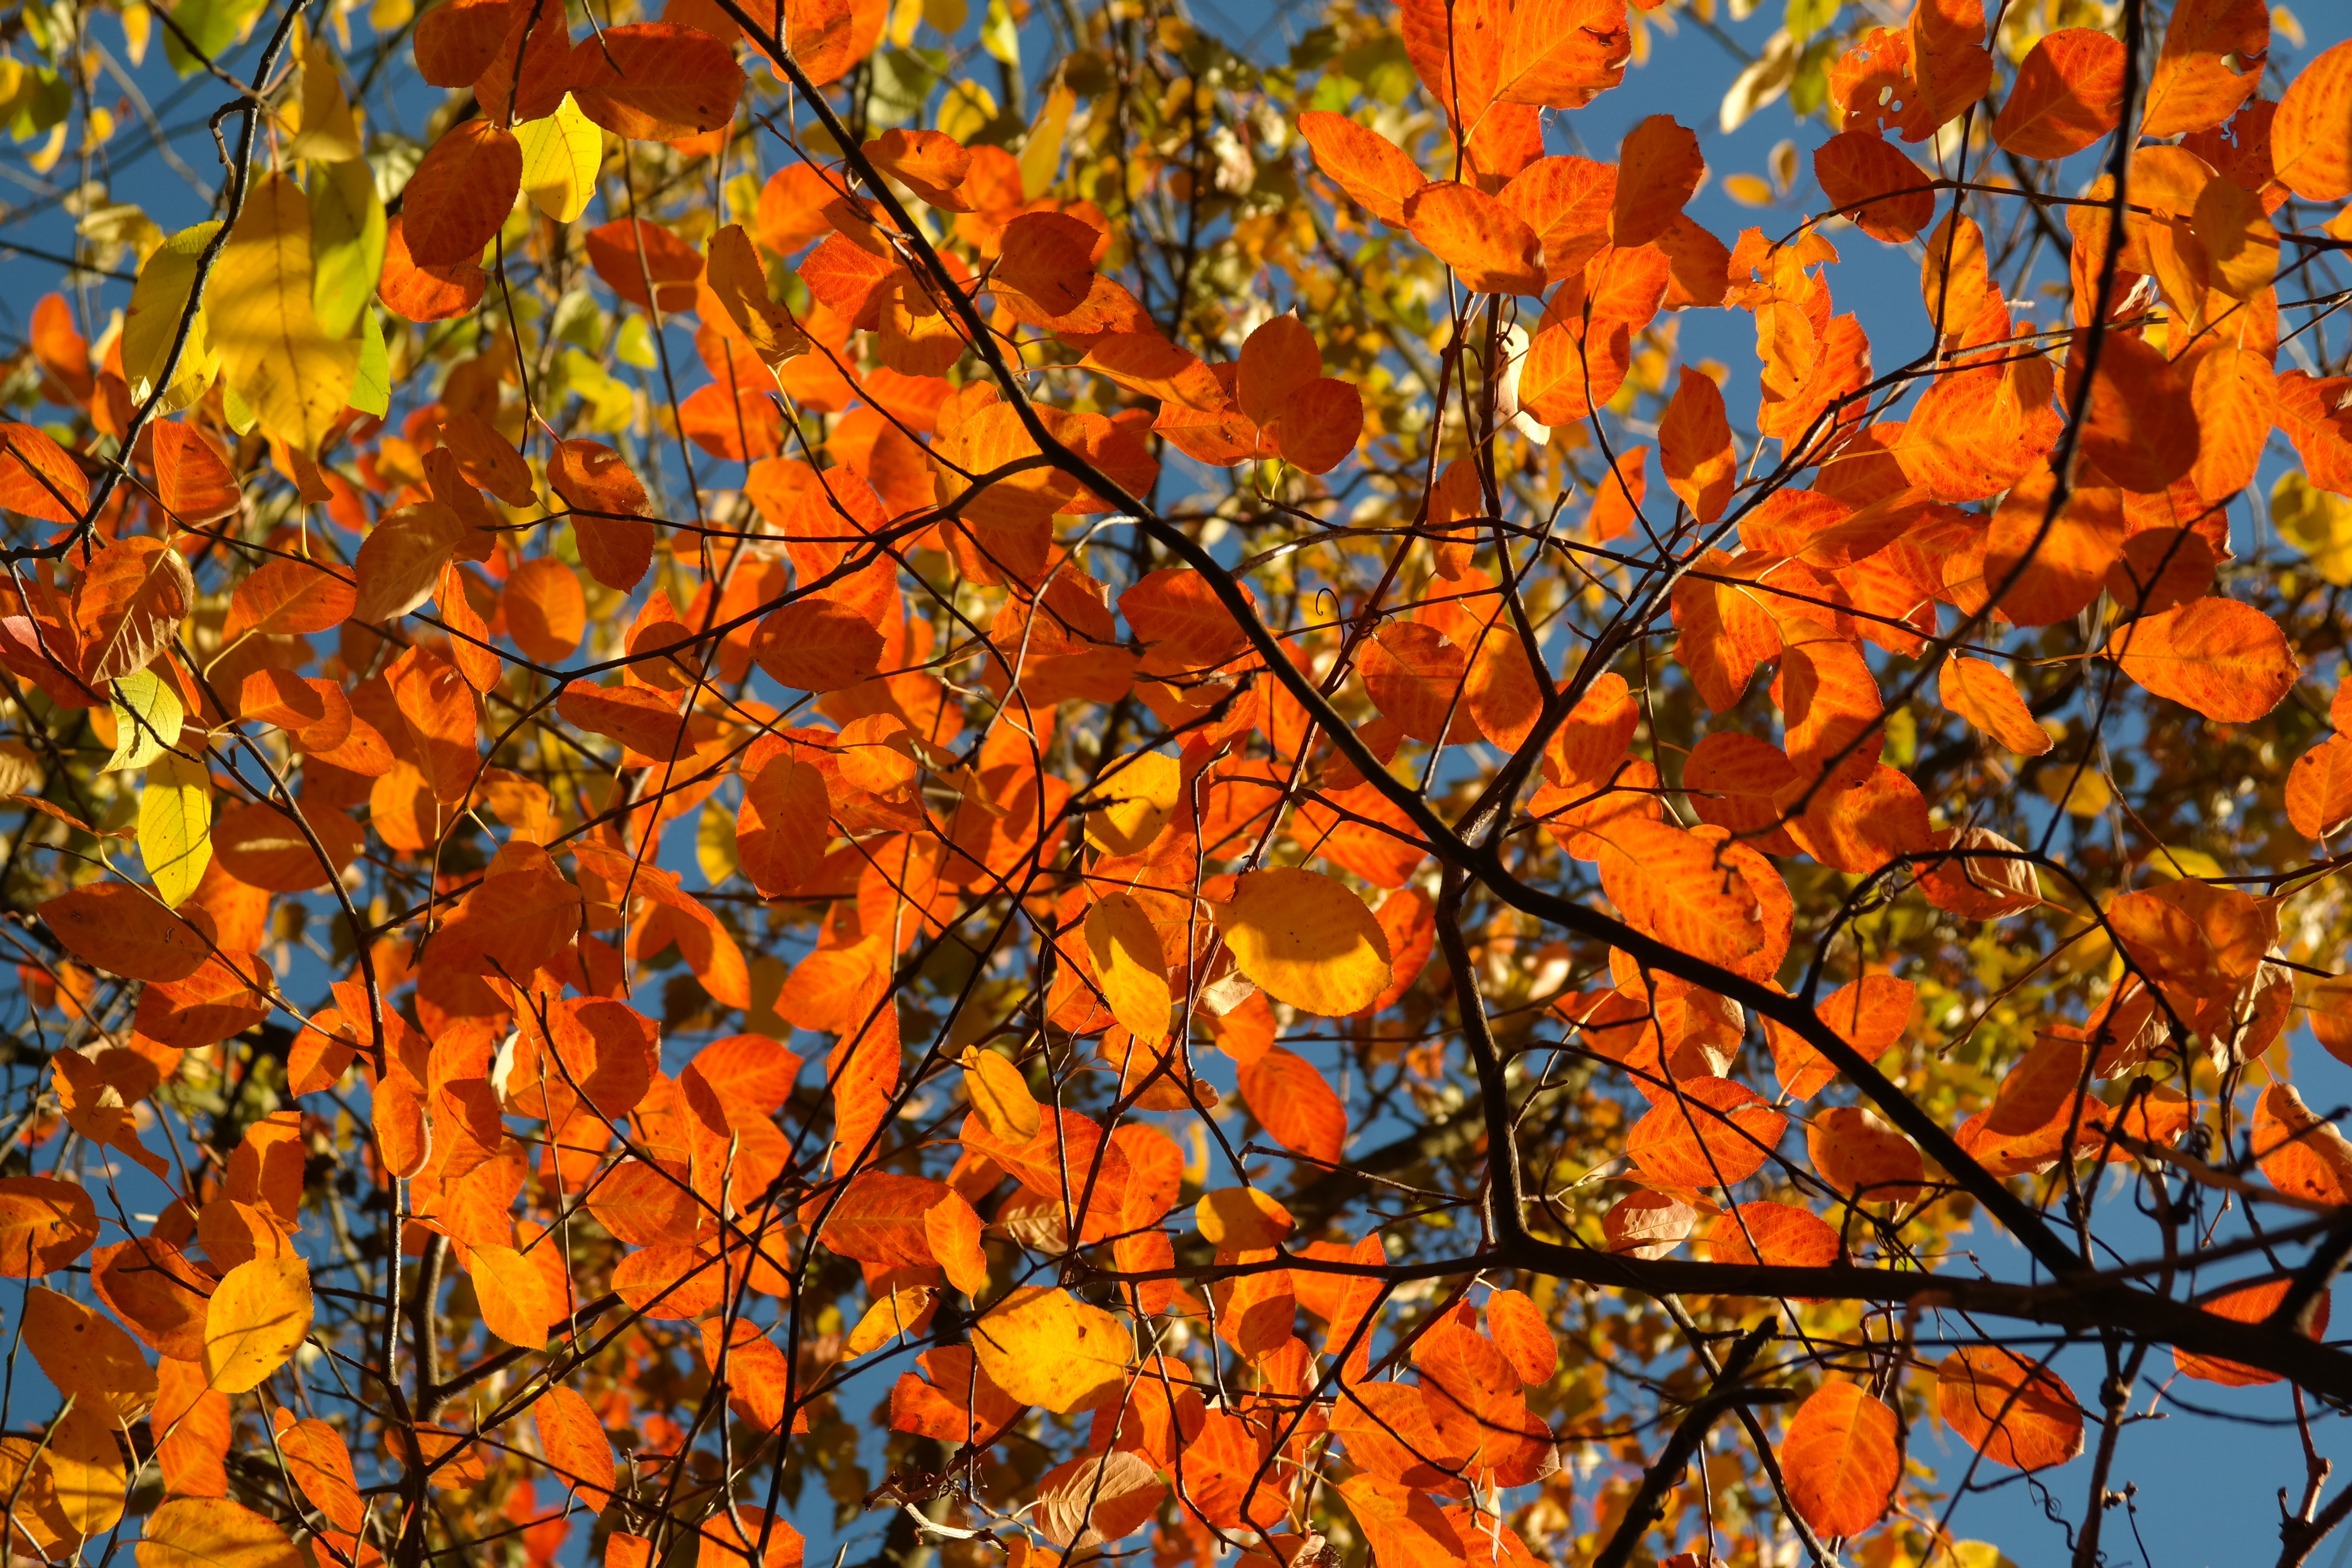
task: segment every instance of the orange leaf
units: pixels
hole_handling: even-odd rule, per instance
[[[2207,130],[2226,121],[2259,86],[2270,36],[2270,11],[2263,0],[2181,0],[2172,10],[2144,104],[2141,135],[2158,138]],[[2245,68],[2232,69],[2231,59],[2242,61]]]
[[[1933,219],[1936,204],[1933,177],[1872,131],[1848,131],[1832,137],[1814,152],[1813,166],[1816,178],[1835,210],[1851,217],[1864,232],[1887,244],[1902,243],[1913,237]]]
[[[1133,392],[1181,406],[1213,414],[1227,406],[1228,394],[1211,369],[1192,352],[1171,342],[1154,330],[1110,333],[1094,342],[1080,363],[1081,368],[1090,370]]]
[[[478,117],[452,126],[430,149],[404,188],[402,216],[409,255],[415,267],[434,268],[478,262],[507,216],[520,188],[523,156],[513,133]]]
[[[2082,450],[2109,479],[2129,491],[2158,493],[2190,471],[2200,452],[2202,433],[2189,376],[2159,349],[2128,333],[2110,333],[2105,340],[2081,436]],[[2070,390],[2079,373],[2079,358],[2070,357],[2067,378]]]
[[[1089,297],[1095,279],[1096,250],[1103,237],[1090,224],[1064,213],[1029,213],[1014,218],[1004,229],[993,280],[1024,295],[1049,317],[1061,317],[1078,309]]]
[[[480,303],[489,279],[473,256],[446,266],[423,266],[415,260],[409,248],[405,214],[394,214],[388,218],[383,267],[378,287],[379,297],[394,314],[410,321],[427,322],[451,319],[469,313]]]
[[[1354,450],[1364,424],[1363,400],[1357,386],[1335,377],[1318,377],[1293,398],[1283,416],[1267,428],[1286,461],[1311,474],[1325,474],[1339,465]]]
[[[865,143],[863,150],[879,171],[906,184],[925,204],[946,211],[971,212],[972,204],[958,192],[971,166],[972,154],[953,138],[937,131],[893,129]]]
[[[1857,1536],[1877,1523],[1892,1505],[1903,1466],[1895,1412],[1853,1383],[1835,1382],[1824,1384],[1798,1408],[1780,1447],[1780,1461],[1796,1510],[1822,1536]]]
[[[1625,1148],[1647,1181],[1672,1187],[1727,1186],[1752,1175],[1764,1166],[1787,1121],[1747,1086],[1724,1078],[1700,1077],[1680,1080],[1674,1098],[1659,1101],[1633,1125]]]
[[[1986,1128],[1994,1134],[2015,1135],[2029,1133],[2071,1119],[2086,1074],[2088,1043],[2075,1032],[2053,1029],[2039,1034],[2036,1043],[2003,1079],[1986,1114]],[[2085,1112],[2095,1114],[2087,1100],[2083,1100]]]
[[[352,1461],[341,1436],[325,1422],[315,1418],[299,1420],[282,1406],[272,1413],[276,1445],[298,1489],[338,1529],[354,1534],[363,1528],[365,1513]]]
[[[576,568],[554,557],[536,557],[517,563],[509,573],[500,598],[509,636],[526,656],[541,664],[558,664],[576,652],[585,629],[586,604]]]
[[[201,1360],[207,1294],[214,1283],[205,1268],[188,1259],[179,1247],[152,1236],[99,1248],[91,1255],[91,1280],[100,1298],[144,1342],[168,1358],[190,1361]]]
[[[2124,47],[2116,36],[2095,28],[2073,27],[2052,31],[2038,40],[2019,68],[2016,81],[1991,126],[1992,140],[2001,148],[2027,159],[2061,159],[2084,148],[2114,130],[2120,119],[2123,89]]]
[[[1814,621],[1793,620],[1782,623],[1781,667],[1771,689],[1783,715],[1785,750],[1800,781],[1808,785],[1827,773],[1832,785],[1859,784],[1871,777],[1883,747],[1883,697],[1858,647]]]
[[[549,1324],[562,1316],[562,1302],[555,1298],[538,1265],[511,1247],[478,1246],[468,1248],[465,1261],[474,1285],[484,1328],[502,1341],[527,1350],[544,1350]]]
[[[1664,114],[1649,116],[1635,125],[1623,140],[1611,216],[1610,239],[1621,248],[1648,244],[1664,233],[1705,179],[1705,163],[1696,133]]]
[[[1900,1041],[1909,1024],[1916,1004],[1916,985],[1885,975],[1867,975],[1834,990],[1815,1007],[1817,1017],[1867,1058],[1876,1058]],[[1835,1079],[1838,1069],[1794,1032],[1768,1018],[1765,1031],[1774,1057],[1776,1074],[1785,1093],[1797,1100],[1810,1099]]]
[[[548,467],[550,484],[573,512],[572,521],[583,564],[601,584],[625,591],[635,587],[649,568],[656,536],[653,525],[641,520],[649,503],[645,489],[620,455],[604,445],[581,439],[561,442]]]
[[[2292,1085],[2273,1083],[2263,1089],[2254,1111],[2252,1149],[2264,1177],[2282,1192],[2335,1205],[2352,1205],[2352,1143],[2332,1122],[2313,1115]]]
[[[611,1447],[602,1420],[580,1393],[558,1383],[541,1392],[532,1407],[533,1422],[546,1462],[569,1490],[577,1489],[590,1507],[598,1509],[611,1497],[617,1476]]]
[[[1413,1363],[1421,1376],[1423,1399],[1442,1443],[1468,1456],[1464,1461],[1465,1478],[1483,1490],[1488,1484],[1507,1487],[1536,1479],[1551,1450],[1551,1434],[1546,1423],[1528,1410],[1518,1374],[1496,1344],[1470,1328],[1466,1307],[1442,1319],[1414,1343]]]
[[[1624,0],[1517,0],[1511,8],[1509,33],[1499,63],[1496,98],[1499,102],[1570,110],[1584,107],[1600,94],[1622,83],[1634,45],[1626,22]]]
[[[1467,1457],[1439,1435],[1420,1388],[1393,1382],[1349,1381],[1342,1384],[1331,1415],[1331,1430],[1358,1468],[1387,1484],[1459,1496],[1464,1485],[1454,1473]]]
[[[664,226],[644,218],[613,221],[588,232],[583,238],[593,268],[618,296],[647,310],[657,305],[664,313],[682,313],[694,309],[698,296],[694,283],[703,275],[707,263],[704,255]]]
[[[1706,1237],[1707,1254],[1715,1263],[1763,1265],[1780,1267],[1824,1267],[1835,1262],[1842,1249],[1836,1230],[1810,1211],[1778,1203],[1761,1202],[1742,1205],[1715,1221]]]
[[[1618,176],[1617,167],[1583,158],[1557,156],[1538,159],[1515,175],[1498,195],[1498,199],[1528,224],[1543,244],[1548,278],[1557,283],[1580,272],[1591,258],[1606,245]]]
[[[2054,519],[2049,513],[2055,479],[2045,464],[2011,489],[1996,511],[1985,550],[1983,573],[1987,594],[2000,594],[1994,605],[2016,626],[2043,626],[2072,618],[2095,599],[2122,552],[2125,527],[2120,493],[2109,488],[2076,488]]]
[[[2346,136],[2346,121],[2352,116],[2352,39],[2336,44],[2308,63],[2284,91],[2270,128],[2270,152],[2277,179],[2297,195],[2313,202],[2336,202],[2352,195],[2352,137]]]
[[[389,623],[415,610],[434,595],[443,569],[471,530],[454,508],[438,501],[424,501],[396,508],[385,514],[361,546],[352,568],[356,583],[352,615],[358,620],[373,624]]]
[[[1533,230],[1507,206],[1476,188],[1453,180],[1429,183],[1405,201],[1405,219],[1414,237],[1456,273],[1464,288],[1474,293],[1539,295],[1547,284],[1542,245]]]
[[[31,426],[16,423],[0,424],[0,507],[40,520],[68,525],[75,523],[89,503],[88,478],[54,439]]]
[[[1944,706],[2001,745],[2022,755],[2039,755],[2050,750],[2054,742],[2032,715],[2010,678],[1989,660],[1955,655],[1947,659],[1939,678],[1939,698]]]
[[[2135,681],[2149,691],[2219,722],[2248,722],[2263,717],[2278,705],[2301,674],[2300,665],[2278,625],[2252,605],[2209,596],[2116,627],[2105,650]]]
[[[1508,37],[1510,0],[1403,0],[1399,8],[1399,23],[1404,48],[1432,102],[1455,128],[1478,126],[1492,104]]]
[[[1921,1195],[1925,1167],[1918,1150],[1905,1136],[1881,1124],[1869,1111],[1858,1106],[1832,1107],[1817,1115],[1807,1131],[1808,1152],[1816,1170],[1832,1188],[1860,1202],[1907,1203]]]
[[[1697,1219],[1697,1211],[1689,1205],[1662,1193],[1637,1191],[1622,1199],[1603,1215],[1601,1229],[1606,1248],[1612,1254],[1654,1259],[1669,1256],[1689,1237]]]
[[[1602,844],[1599,858],[1603,888],[1630,924],[1662,942],[1706,960],[1728,966],[1762,948],[1764,938],[1757,894],[1724,849],[1727,835],[1712,826],[1689,831],[1668,823],[1622,817],[1595,825],[1588,830]]]
[[[192,975],[209,955],[202,937],[148,890],[126,882],[101,882],[77,888],[40,905],[37,913],[69,952],[93,967],[132,979],[169,983]]]
[[[1937,1412],[1966,1441],[1994,1463],[2028,1471],[2063,1464],[2082,1452],[2084,1415],[2064,1383],[2045,1366],[1995,1345],[1958,1350],[1937,1365]]]
[[[509,29],[513,0],[452,0],[451,4],[433,9],[418,20],[413,43],[419,73],[428,84],[447,88],[468,87],[490,67]]]
[[[2293,1281],[2284,1279],[2228,1291],[2199,1303],[2203,1311],[2231,1321],[2252,1324],[2266,1321],[2283,1302]],[[2278,1374],[2220,1358],[2199,1355],[2175,1348],[2173,1354],[2179,1374],[2230,1386],[2254,1386],[2281,1381]],[[2330,1317],[2331,1292],[2323,1289],[2315,1300],[2306,1322],[2298,1330],[2315,1339],[2324,1335]]]
[[[1710,377],[1686,364],[1679,368],[1676,387],[1658,426],[1658,447],[1661,467],[1670,487],[1704,525],[1719,521],[1738,481],[1738,462],[1721,390]]]
[[[886,0],[787,0],[782,8],[781,39],[800,62],[814,84],[823,86],[841,79],[877,47],[891,13]]]
[[[1558,1367],[1558,1344],[1543,1314],[1525,1293],[1515,1289],[1497,1289],[1489,1294],[1486,1310],[1488,1332],[1522,1383],[1532,1386],[1548,1382]]]
[[[1338,1489],[1356,1524],[1370,1543],[1374,1568],[1455,1568],[1468,1558],[1461,1538],[1433,1501],[1422,1493],[1364,1473],[1339,1484]]]
[[[1700,552],[1691,572],[1675,582],[1671,600],[1678,636],[1674,655],[1711,711],[1721,713],[1737,706],[1758,665],[1780,654],[1780,636],[1759,595],[1738,584],[1706,581],[1697,573],[1729,575],[1735,561],[1717,549]]]
[[[332,629],[345,620],[356,607],[355,585],[323,564],[289,557],[270,559],[237,584],[223,629],[224,642],[233,642],[245,634],[304,635]]]
[[[98,1235],[94,1202],[89,1193],[76,1184],[48,1177],[25,1176],[0,1178],[0,1278],[36,1278],[68,1265],[88,1249]]]
[[[1430,181],[1416,163],[1391,140],[1339,113],[1310,110],[1298,114],[1297,126],[1308,143],[1318,166],[1354,200],[1381,220],[1400,228],[1408,226],[1404,204]]]
[[[2333,837],[2352,816],[2352,737],[2334,735],[2303,754],[2291,768],[2283,796],[2291,826],[2308,838]]]
[[[589,120],[627,140],[676,141],[729,124],[746,81],[729,45],[700,30],[676,23],[656,22],[602,27],[592,44],[575,50],[572,91],[578,108]]]
[[[184,524],[209,522],[237,514],[244,500],[235,476],[210,441],[193,427],[173,419],[151,426],[158,499]]]
[[[1276,1046],[1241,1069],[1239,1085],[1243,1099],[1271,1136],[1283,1146],[1311,1160],[1330,1163],[1339,1161],[1349,1128],[1346,1109],[1320,1070],[1295,1053]]]

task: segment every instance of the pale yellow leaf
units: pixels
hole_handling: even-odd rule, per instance
[[[195,889],[211,860],[209,832],[211,818],[207,769],[202,761],[168,752],[148,765],[140,802],[138,844],[150,879],[165,905],[176,908]]]
[[[215,266],[205,296],[210,334],[225,379],[250,405],[262,429],[306,456],[315,456],[324,437],[340,418],[355,382],[362,344],[358,339],[337,340],[325,333],[314,313],[310,216],[308,197],[289,176],[275,172],[257,181]]]

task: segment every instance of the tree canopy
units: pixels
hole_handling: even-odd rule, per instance
[[[2352,1159],[2336,1063],[2352,1063],[2352,688],[2338,686],[2351,557],[2352,42],[2315,48],[2261,0],[1792,3],[1752,58],[1707,0],[1328,0],[1290,44],[1218,36],[1175,0],[383,0],[27,3],[0,20],[12,280],[50,276],[0,364],[0,937],[17,984],[0,1005],[3,1559],[276,1568],[471,1563],[1026,1568],[1913,1565],[2122,1561],[2145,1456],[2271,1420],[2303,1438],[2242,1558],[2305,1563],[2352,1510],[2324,1452],[2352,1389],[2327,1308],[2352,1245]],[[1701,139],[1770,114],[1794,127],[1758,174],[1708,167]],[[1672,85],[1705,30],[1748,60],[1719,107]],[[1978,1493],[2030,1488],[2046,1532],[1976,1540]],[[1656,107],[1603,142],[1581,128],[1604,93]],[[1715,183],[1759,224],[1717,234],[1689,210]],[[1917,274],[1916,307],[1846,310],[1876,278]]]

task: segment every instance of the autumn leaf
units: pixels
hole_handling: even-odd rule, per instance
[[[1856,1384],[1843,1381],[1826,1383],[1804,1401],[1790,1422],[1780,1447],[1780,1460],[1793,1504],[1813,1528],[1823,1535],[1858,1535],[1877,1522],[1892,1504],[1902,1469],[1895,1414]]]
[[[1123,1383],[1132,1350],[1128,1333],[1111,1314],[1077,1300],[1063,1290],[1037,1286],[1018,1287],[985,1313],[973,1329],[972,1343],[982,1369],[1014,1400],[1063,1414],[1094,1406],[1115,1396]]]
[[[1240,970],[1276,997],[1318,1016],[1339,1016],[1353,1012],[1377,996],[1388,979],[1390,958],[1386,936],[1370,910],[1345,885],[1319,873],[1292,868],[1251,872],[1238,881],[1231,902],[1212,906],[1212,914]]]
[[[2298,678],[2301,666],[2274,622],[2249,605],[2208,596],[2119,626],[2109,637],[2106,652],[2136,681],[2149,691],[2217,721],[2241,722],[2259,719],[2275,708]]]
[[[254,1258],[227,1271],[209,1300],[205,1318],[204,1363],[210,1385],[225,1394],[243,1393],[256,1387],[285,1363],[310,1331],[313,1301],[309,1267],[301,1258]]]

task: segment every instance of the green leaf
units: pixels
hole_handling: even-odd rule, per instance
[[[351,406],[381,417],[389,412],[390,395],[388,352],[378,314],[371,309],[362,313],[362,350],[350,401]]]
[[[204,55],[217,62],[221,55],[235,43],[265,5],[267,0],[183,0],[170,10],[179,30],[164,29],[165,56],[179,76],[185,79],[204,69],[204,64],[181,41],[179,34],[184,32]]]
[[[207,770],[204,762],[166,752],[148,765],[140,802],[138,844],[151,881],[165,904],[175,908],[195,889],[210,862],[209,829],[211,818]]]
[[[384,206],[376,195],[373,172],[362,159],[312,165],[308,190],[313,254],[312,302],[319,326],[331,339],[350,338],[376,287],[385,257],[387,220]]]
[[[110,700],[118,735],[114,752],[101,773],[146,767],[178,742],[184,721],[184,709],[174,688],[150,669],[141,669],[114,681]]]

